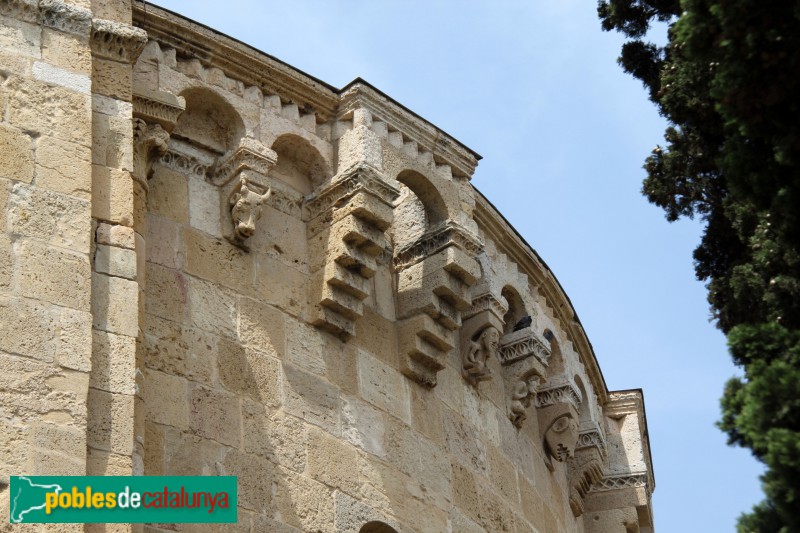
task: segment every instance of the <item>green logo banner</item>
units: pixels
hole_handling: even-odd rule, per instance
[[[237,478],[233,476],[10,476],[10,523],[235,523],[237,519]]]

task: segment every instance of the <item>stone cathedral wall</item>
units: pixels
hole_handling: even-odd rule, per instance
[[[481,156],[359,78],[340,91],[248,46],[152,5],[122,0],[0,0],[0,421],[0,505],[8,509],[8,476],[23,474],[106,475],[238,475],[239,523],[235,525],[86,525],[85,531],[244,531],[632,533],[653,531],[651,495],[655,487],[641,390],[608,391],[594,352],[569,300],[546,264],[469,182]],[[58,531],[84,531],[79,524]]]

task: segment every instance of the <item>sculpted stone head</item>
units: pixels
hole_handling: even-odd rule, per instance
[[[549,451],[551,456],[557,461],[562,462],[568,458],[574,456],[575,447],[577,443],[579,435],[577,422],[571,414],[564,414],[554,420],[545,434],[545,442]]]
[[[498,329],[493,326],[488,326],[481,334],[480,339],[483,348],[487,357],[491,354],[496,354],[499,347],[500,333]]]
[[[250,189],[246,179],[242,179],[239,191],[231,197],[231,203],[232,207],[231,214],[234,226],[234,232],[236,237],[241,240],[251,237],[255,231],[255,223],[261,216],[261,205],[271,196],[271,189],[269,189],[263,194],[259,194]]]

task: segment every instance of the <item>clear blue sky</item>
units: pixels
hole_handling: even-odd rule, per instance
[[[761,498],[758,476],[762,469],[746,450],[726,447],[725,438],[713,425],[719,416],[719,399],[725,380],[735,373],[720,332],[710,323],[705,287],[694,278],[691,254],[699,239],[700,225],[694,222],[667,223],[660,209],[649,204],[640,193],[643,159],[661,139],[665,125],[639,84],[616,65],[621,37],[601,31],[593,0],[520,1],[300,0],[274,2],[267,0],[193,1],[160,0],[155,3],[235,37],[339,88],[360,76],[483,155],[473,181],[548,263],[571,298],[596,353],[610,389],[644,388],[657,487],[653,500],[658,533],[717,532],[734,531],[735,518]]]

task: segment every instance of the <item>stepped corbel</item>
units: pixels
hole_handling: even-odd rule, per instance
[[[361,162],[334,177],[330,185],[310,199],[304,207],[304,219],[308,222],[307,230],[314,274],[314,287],[318,294],[312,299],[317,302],[312,322],[317,326],[346,340],[355,334],[355,320],[363,314],[363,301],[370,293],[370,281],[377,269],[379,258],[390,247],[385,234],[393,219],[393,203],[399,195],[399,191],[387,183],[376,168]]]
[[[454,222],[449,221],[428,231],[414,243],[397,252],[394,259],[395,268],[398,273],[398,304],[400,320],[398,326],[398,336],[401,353],[401,367],[404,374],[425,386],[432,387],[436,385],[436,375],[443,368],[447,353],[455,347],[455,332],[461,325],[461,313],[471,306],[470,288],[480,276],[480,268],[475,256],[482,248],[480,241],[467,230]]]

